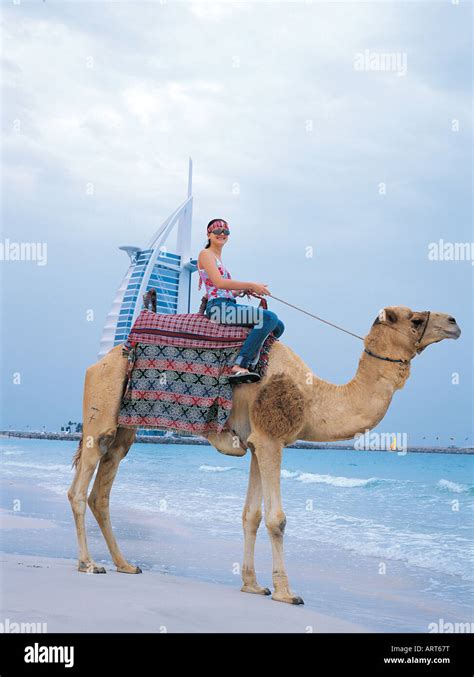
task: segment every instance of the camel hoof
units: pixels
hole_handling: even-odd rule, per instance
[[[243,585],[241,589],[242,592],[245,592],[254,594],[258,594],[262,595],[267,596],[271,594],[271,592],[269,588],[264,588],[258,585]]]
[[[295,605],[304,605],[304,600],[299,596],[284,594],[277,595],[275,592],[272,596],[272,600],[287,603]]]
[[[292,598],[292,604],[297,605],[304,605],[304,601],[300,596],[296,596]]]
[[[142,572],[141,567],[128,564],[126,565],[121,567],[117,567],[117,572],[121,573],[134,574],[141,574]]]
[[[99,566],[92,562],[88,564],[84,562],[80,562],[78,566],[78,571],[81,572],[91,574],[105,574],[106,570],[103,566]]]

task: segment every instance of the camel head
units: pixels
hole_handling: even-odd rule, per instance
[[[455,339],[459,338],[461,331],[453,317],[445,313],[426,311],[413,311],[405,306],[390,306],[381,310],[365,340],[365,348],[387,357],[408,360],[420,353],[429,345],[448,338]]]

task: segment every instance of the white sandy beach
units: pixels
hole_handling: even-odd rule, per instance
[[[8,619],[9,623],[47,623],[47,632],[135,632],[199,632],[212,633],[235,632],[278,632],[285,633],[362,632],[362,627],[306,609],[275,602],[269,598],[242,593],[226,586],[192,581],[184,578],[148,571],[141,575],[123,575],[109,569],[106,575],[90,575],[77,573],[75,560],[13,555],[0,555],[0,565],[2,572],[2,622]]]

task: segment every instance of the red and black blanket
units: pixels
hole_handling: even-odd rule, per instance
[[[158,314],[144,309],[138,317],[122,349],[124,354],[128,355],[128,381],[119,412],[118,422],[120,426],[159,429],[201,435],[211,432],[220,432],[224,429],[232,407],[232,389],[228,377],[235,359],[251,328],[218,324],[201,314]],[[264,342],[255,371],[263,376],[267,370],[269,350],[276,339],[271,333]]]

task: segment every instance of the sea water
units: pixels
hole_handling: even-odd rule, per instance
[[[372,451],[285,449],[281,472],[283,505],[287,518],[286,538],[290,539],[293,551],[307,562],[315,561],[326,548],[368,562],[372,557],[375,563],[402,563],[414,575],[419,575],[434,592],[467,607],[472,602],[473,558],[474,457],[465,454],[376,452]],[[122,462],[112,492],[111,503],[116,513],[132,508],[148,514],[168,515],[187,527],[195,539],[207,538],[222,542],[242,539],[241,514],[247,488],[250,454],[242,458],[223,456],[210,446],[143,444],[136,443]],[[71,461],[77,442],[4,438],[0,440],[0,472],[5,481],[31,483],[65,498],[72,479]],[[53,542],[49,554],[55,555]]]

